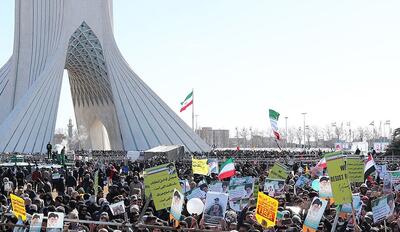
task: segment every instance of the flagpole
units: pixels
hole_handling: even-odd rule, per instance
[[[193,100],[192,107],[192,130],[195,131],[194,124],[194,89],[192,89],[192,102]]]

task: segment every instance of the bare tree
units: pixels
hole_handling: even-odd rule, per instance
[[[301,145],[302,140],[303,136],[303,132],[300,126],[296,131],[295,134],[298,141],[298,144]]]
[[[326,125],[325,129],[324,130],[324,137],[325,139],[323,140],[331,140],[332,138],[332,132],[331,125]]]
[[[340,141],[340,139],[341,139],[344,132],[343,124],[342,122],[340,126],[338,125],[335,126],[335,134],[338,141]]]
[[[244,141],[243,147],[247,147],[247,137],[249,134],[249,132],[247,128],[243,127],[241,131],[239,132],[241,137],[243,138],[243,143]]]
[[[319,143],[320,131],[319,127],[315,126],[312,126],[311,129],[312,136],[315,141],[316,148],[317,147],[319,147]]]

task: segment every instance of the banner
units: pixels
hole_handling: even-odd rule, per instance
[[[64,213],[58,212],[50,212],[48,213],[47,226],[47,231],[59,231],[61,232],[63,230],[64,218]]]
[[[185,193],[186,195],[187,200],[189,200],[193,198],[197,198],[204,199],[206,198],[206,192],[203,191],[199,188],[201,187],[197,187],[192,190]]]
[[[196,159],[192,157],[192,168],[193,174],[206,175],[208,175],[209,172],[208,167],[208,160],[206,159]]]
[[[278,206],[279,204],[277,200],[259,191],[256,209],[256,219],[259,224],[260,224],[264,227],[272,227],[276,225],[276,218],[278,210]]]
[[[171,210],[170,211],[171,215],[173,216],[175,220],[179,221],[181,217],[181,214],[183,206],[184,200],[184,195],[181,193],[176,189],[175,189],[172,196]]]
[[[208,159],[208,168],[209,172],[208,175],[211,175],[211,173],[219,174],[219,172],[218,159]]]
[[[286,180],[288,176],[289,170],[288,172],[288,168],[284,165],[277,162],[277,164],[276,162],[272,168],[269,173],[268,178],[275,179],[281,179]]]
[[[112,215],[116,216],[117,215],[124,214],[125,212],[125,208],[124,201],[122,201],[109,205],[110,210],[112,214]]]
[[[218,182],[213,182],[213,183],[209,185],[209,191],[224,193],[228,193],[229,183],[229,181],[216,181]]]
[[[42,227],[43,217],[44,216],[43,214],[39,214],[35,213],[34,215],[33,213],[31,220],[29,230],[29,232],[40,232]]]
[[[394,203],[394,199],[392,194],[390,194],[372,201],[372,202],[373,222],[376,223],[381,221],[385,219],[393,214],[395,205]]]
[[[383,177],[383,193],[386,194],[392,193],[392,180],[391,175],[386,175],[384,176]]]
[[[271,197],[279,196],[283,194],[284,194],[284,192],[285,180],[279,179],[274,179],[266,178],[264,184],[264,192],[269,194],[268,195]]]
[[[13,213],[15,216],[15,217],[19,218],[19,217],[24,221],[26,221],[26,212],[25,203],[24,199],[13,194],[10,194],[11,201]]]
[[[228,200],[228,194],[222,193],[213,192],[209,191],[210,192],[207,192],[206,200],[204,210],[204,220],[206,224],[210,224],[219,225],[221,220],[223,219],[226,211]]]
[[[164,209],[170,207],[171,196],[175,188],[181,191],[180,183],[177,175],[174,163],[169,163],[144,170],[144,174],[145,192],[147,197],[152,193],[152,198],[154,202],[156,210]]]
[[[232,178],[230,179],[228,192],[229,196],[229,202],[230,208],[231,208],[238,212],[248,205],[249,201],[250,198],[253,197],[254,180],[253,177],[243,177],[241,178]]]
[[[353,203],[353,207],[356,213],[358,214],[360,212],[362,204],[360,194],[358,193],[352,195]],[[341,212],[350,213],[352,213],[352,208],[350,203],[345,203],[347,204],[343,204],[341,208]]]
[[[363,160],[358,157],[354,157],[348,156],[347,159],[346,163],[347,167],[349,181],[352,183],[363,183],[364,181],[364,164]]]
[[[336,204],[340,204],[351,203],[352,199],[352,194],[347,175],[347,170],[344,158],[345,157],[341,155],[332,156],[327,158],[327,170],[330,177],[332,192]]]
[[[304,222],[304,226],[317,230],[322,216],[325,210],[326,204],[327,206],[327,201],[317,197],[314,197],[311,204],[307,214],[306,218]]]
[[[398,171],[387,171],[387,173],[389,173],[391,177],[392,183],[394,185],[399,185],[400,183],[400,170],[396,170]]]
[[[332,189],[330,180],[329,176],[323,176],[319,178],[319,197],[322,198],[332,198]]]

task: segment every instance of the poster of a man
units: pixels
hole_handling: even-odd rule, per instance
[[[315,229],[317,229],[322,216],[324,212],[325,208],[327,204],[327,201],[317,197],[315,197],[312,201],[305,220],[304,223],[305,226]]]
[[[47,225],[47,232],[61,232],[63,228],[64,214],[59,212],[51,212],[48,214]]]
[[[32,218],[31,219],[30,226],[30,230],[28,231],[35,232],[40,232],[41,230],[43,219],[43,214],[35,214],[37,213],[33,214]]]
[[[168,170],[168,174],[171,175],[175,174],[176,173],[175,166],[173,163],[169,163],[167,166]]]
[[[321,176],[319,182],[320,180],[320,183],[319,196],[323,198],[330,198],[332,197],[332,193],[331,184],[330,180],[328,176]]]
[[[223,219],[227,207],[228,199],[228,194],[208,191],[207,194],[205,206],[204,211],[204,219],[206,224],[213,224],[215,225],[219,224],[221,219]]]
[[[181,193],[176,189],[175,188],[173,195],[171,207],[171,209],[170,211],[173,216],[176,220],[180,220],[182,210],[184,201],[184,195]]]

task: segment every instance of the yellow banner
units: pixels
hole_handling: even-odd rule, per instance
[[[17,218],[22,217],[20,218],[24,221],[26,221],[26,214],[25,203],[24,199],[13,194],[10,194],[11,201],[13,213]]]
[[[339,205],[352,202],[352,194],[349,182],[346,163],[343,156],[335,156],[327,158],[327,169],[330,179],[332,190],[333,198],[335,199],[335,203]]]
[[[350,182],[353,183],[363,183],[364,181],[364,164],[363,160],[358,157],[352,157],[348,156],[347,159],[346,166],[347,164],[348,177]]]
[[[175,167],[176,166],[172,163],[162,165],[146,169],[144,172],[144,176],[145,192],[146,196],[152,195],[152,199],[153,199],[156,210],[160,210],[171,207],[171,201],[172,201],[171,197],[175,188],[182,192],[181,188]]]
[[[262,192],[258,192],[258,197],[256,211],[256,219],[258,223],[267,228],[272,227],[276,225],[276,219],[278,208],[278,201],[275,199],[270,197]]]
[[[198,159],[192,158],[192,166],[193,174],[208,175],[208,165],[207,160],[209,159]]]

